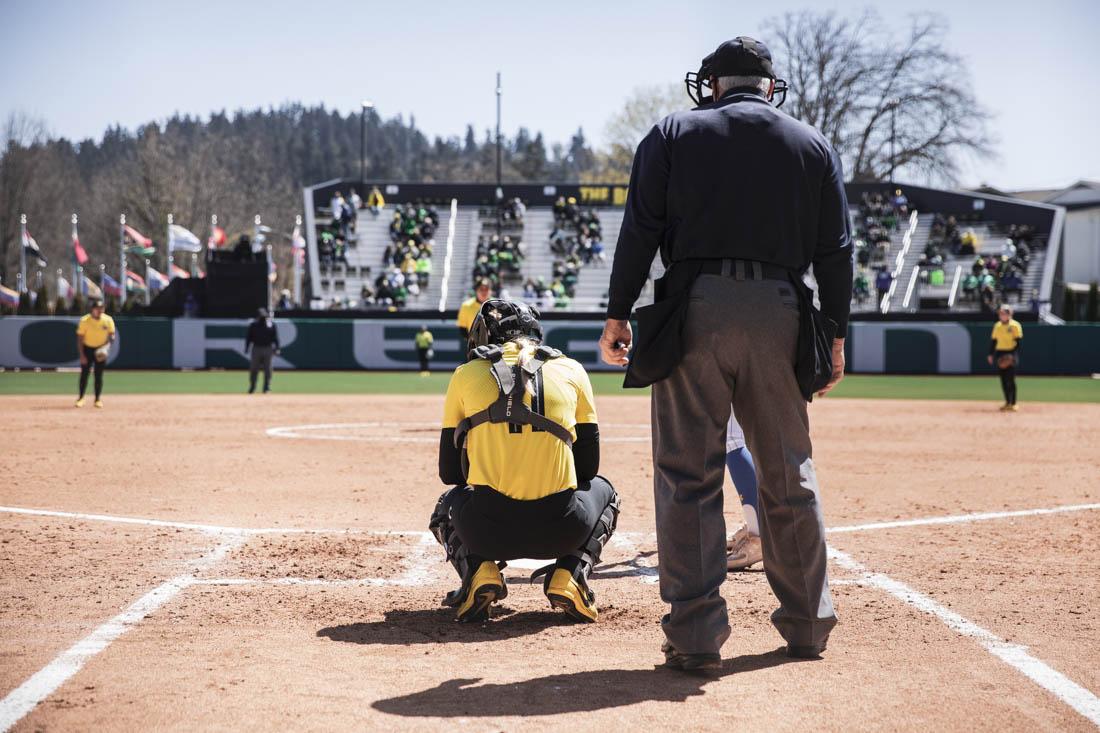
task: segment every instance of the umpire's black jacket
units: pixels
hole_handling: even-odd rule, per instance
[[[665,117],[642,141],[636,153],[624,218],[619,236],[610,283],[607,318],[627,320],[647,277],[658,246],[665,266],[682,260],[700,258],[736,258],[774,264],[802,273],[813,263],[822,312],[837,322],[840,337],[846,333],[852,282],[852,248],[848,209],[840,160],[820,132],[774,108],[759,92],[733,88],[717,101]]]

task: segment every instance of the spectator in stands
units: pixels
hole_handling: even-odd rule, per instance
[[[1002,248],[1002,256],[1006,257],[1010,260],[1015,259],[1017,255],[1017,248],[1012,239],[1010,238],[1006,238],[1003,243]]]
[[[870,296],[870,282],[865,267],[859,266],[856,271],[853,282],[853,296],[856,302],[861,304],[867,300]]]
[[[416,272],[421,286],[426,289],[429,285],[429,280],[432,268],[432,262],[431,258],[427,253],[422,251],[416,262]]]
[[[875,284],[878,296],[880,302],[888,293],[893,280],[893,276],[886,267],[878,267],[875,278]]]
[[[969,301],[973,301],[977,299],[979,287],[979,281],[978,276],[971,272],[963,278],[962,284],[963,298]]]
[[[1033,313],[1038,314],[1040,310],[1041,304],[1039,292],[1036,288],[1031,291],[1031,296],[1029,300],[1029,310]]]
[[[280,296],[276,304],[276,310],[289,310],[294,307],[291,298],[290,290],[284,289],[280,292]]]
[[[375,293],[368,280],[363,282],[360,292],[360,301],[361,305],[369,305],[375,303]]]
[[[238,262],[247,262],[252,260],[252,247],[250,237],[246,234],[241,234],[237,242],[233,249],[234,257]]]
[[[893,204],[895,213],[898,218],[909,216],[908,205],[909,203],[907,198],[900,188],[899,188],[894,191]]]
[[[957,250],[957,254],[964,256],[971,256],[975,254],[979,243],[976,234],[972,228],[968,228],[960,235],[959,244]]]
[[[377,217],[385,206],[385,201],[383,195],[376,185],[372,187],[367,199],[367,206],[373,216]]]
[[[1001,280],[1001,288],[1006,300],[1012,295],[1015,295],[1017,300],[1020,300],[1022,296],[1023,281],[1018,271],[1013,267]]]
[[[338,230],[345,240],[347,239],[350,222],[350,208],[340,191],[337,191],[332,199],[330,204],[332,212],[332,226]]]
[[[359,212],[362,207],[362,200],[354,188],[350,189],[350,194],[348,203],[351,214],[351,218],[350,222],[352,231],[357,231]]]

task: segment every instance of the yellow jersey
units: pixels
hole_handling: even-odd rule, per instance
[[[475,296],[463,301],[458,312],[457,319],[457,326],[461,329],[469,331],[482,305]]]
[[[433,336],[430,332],[427,331],[423,332],[418,332],[415,336],[415,343],[418,348],[426,349],[431,347],[434,342]]]
[[[111,335],[115,334],[115,325],[112,317],[106,314],[102,314],[99,319],[95,319],[90,314],[86,314],[79,321],[76,332],[78,336],[83,336],[83,342],[86,347],[98,348],[107,343]]]
[[[470,430],[465,441],[469,463],[468,484],[488,486],[514,499],[534,501],[566,489],[575,489],[578,482],[571,447],[548,432],[533,430],[531,426],[485,423]],[[530,380],[524,401],[532,410],[562,425],[576,438],[576,424],[595,424],[597,420],[590,380],[582,366],[571,358],[561,357],[547,361],[535,379]],[[499,390],[487,360],[477,359],[456,368],[448,387],[444,407],[443,428],[454,428],[465,418],[484,410],[498,398]],[[510,365],[516,364],[521,355],[517,343],[504,344],[504,361]],[[533,356],[534,347],[526,347],[521,354],[525,361]]]
[[[1014,319],[1010,319],[1006,324],[999,321],[993,326],[992,333],[992,338],[995,343],[995,351],[1013,351],[1017,346],[1018,340],[1022,338],[1022,327],[1020,323]]]

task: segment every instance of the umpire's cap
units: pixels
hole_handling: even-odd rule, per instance
[[[712,76],[718,77],[731,76],[758,76],[775,79],[776,75],[774,71],[770,51],[762,42],[747,36],[740,36],[723,43],[704,61],[704,65]]]
[[[472,351],[479,346],[494,344],[499,345],[516,338],[527,337],[542,342],[543,332],[539,319],[541,315],[537,309],[524,303],[499,299],[488,299],[482,305],[470,328],[468,340],[468,350]]]
[[[102,299],[97,297],[94,297],[89,300],[88,305],[89,309],[100,308],[104,308],[104,303]]]

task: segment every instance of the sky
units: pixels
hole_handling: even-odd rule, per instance
[[[17,110],[42,118],[52,133],[72,139],[100,138],[110,124],[129,128],[179,112],[207,117],[211,111],[274,106],[295,100],[350,112],[369,99],[384,118],[414,115],[417,126],[431,136],[461,135],[469,122],[481,133],[495,123],[495,72],[503,73],[503,128],[510,135],[520,126],[542,131],[548,140],[565,142],[580,126],[592,142],[601,143],[605,124],[636,86],[678,81],[720,42],[741,34],[767,41],[764,19],[799,9],[830,10],[853,16],[873,6],[887,22],[902,30],[911,7],[941,14],[949,25],[948,44],[966,60],[979,101],[993,112],[998,159],[963,163],[960,185],[988,184],[1007,190],[1062,187],[1081,179],[1100,180],[1100,42],[1100,0],[995,1],[923,0],[918,4],[803,0],[752,4],[728,0],[497,2],[306,2],[227,0],[217,2],[0,0],[0,119]]]

